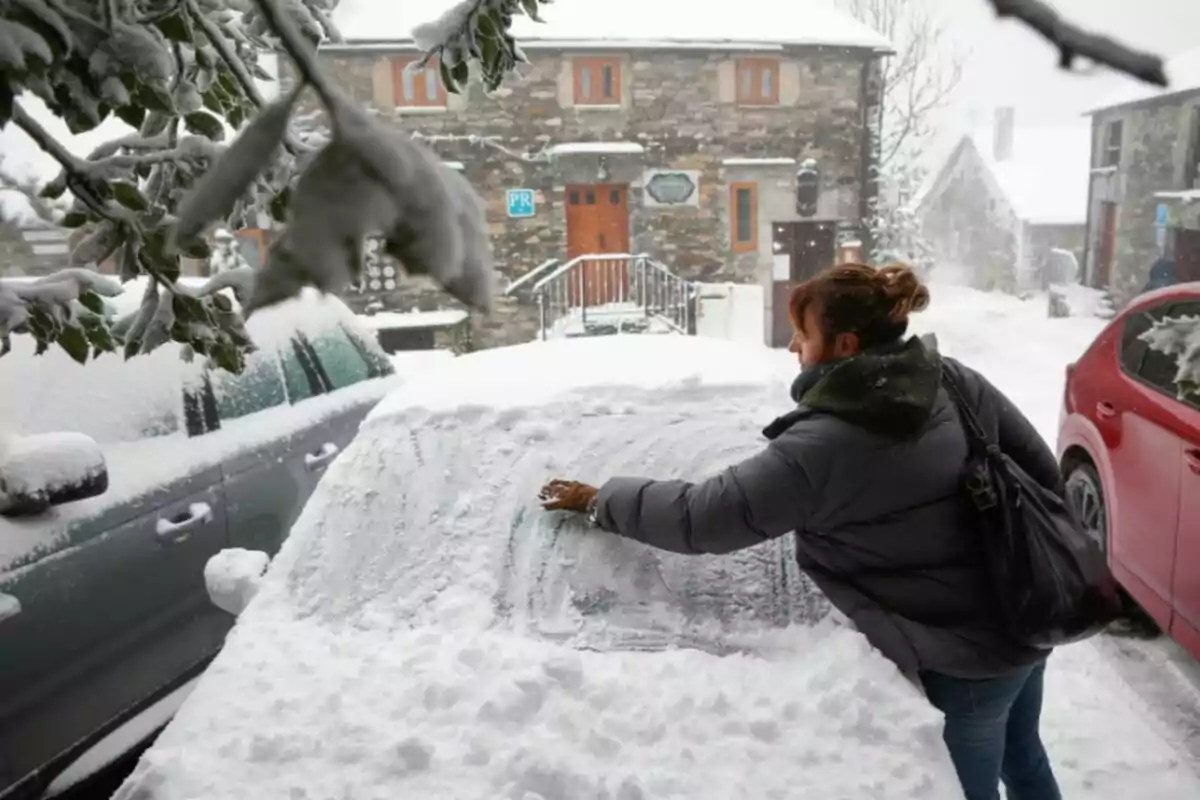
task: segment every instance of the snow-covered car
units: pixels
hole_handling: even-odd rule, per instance
[[[839,622],[796,568],[789,537],[726,557],[688,557],[659,552],[591,529],[577,517],[540,510],[535,495],[547,476],[599,479],[619,473],[699,478],[758,449],[760,423],[787,395],[777,356],[768,349],[682,336],[621,336],[535,343],[468,355],[402,385],[375,408],[344,455],[330,467],[214,663],[115,797],[129,799],[323,797],[536,798],[962,798],[941,738],[941,717],[860,635]]]
[[[80,366],[58,347],[36,356],[31,337],[13,336],[13,351],[0,358],[0,520],[0,797],[23,797],[58,791],[87,777],[166,723],[194,680],[221,646],[234,618],[209,602],[204,579],[205,562],[225,548],[240,547],[275,554],[326,468],[352,440],[367,411],[397,382],[395,370],[372,336],[338,299],[309,294],[251,317],[247,330],[258,347],[241,375],[207,369],[200,358],[187,362],[172,342],[144,356],[102,355]],[[113,303],[117,314],[137,306],[143,290],[135,281]]]

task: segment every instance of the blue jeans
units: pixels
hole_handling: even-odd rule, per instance
[[[999,678],[970,680],[932,672],[919,673],[929,701],[945,715],[944,737],[967,800],[999,800],[999,785],[1002,779],[1009,800],[1061,800],[1061,794],[1039,734],[1045,667],[1044,662]]]

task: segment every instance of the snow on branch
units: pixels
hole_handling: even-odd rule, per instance
[[[1161,57],[1129,47],[1109,37],[1089,32],[1064,20],[1057,12],[1040,0],[989,0],[998,16],[1016,18],[1040,34],[1060,50],[1060,68],[1069,70],[1076,56],[1080,56],[1110,67],[1145,82],[1165,87],[1168,83]]]

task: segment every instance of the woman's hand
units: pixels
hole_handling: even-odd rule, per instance
[[[591,510],[591,506],[598,493],[598,489],[587,484],[579,482],[558,479],[554,479],[544,486],[539,493],[538,498],[542,503],[543,507],[548,510],[562,510],[580,513],[587,513]]]

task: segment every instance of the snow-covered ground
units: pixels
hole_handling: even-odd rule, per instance
[[[781,353],[683,336],[627,336],[530,345],[459,358],[394,392],[373,412],[352,446],[331,467],[214,665],[118,798],[375,798],[416,797],[541,799],[962,797],[940,742],[940,720],[910,684],[814,598],[791,560],[787,540],[716,559],[655,553],[536,507],[536,489],[549,476],[599,481],[613,474],[700,477],[761,447],[760,426],[786,407],[795,362]],[[1048,673],[1045,733],[1066,797],[1171,799],[1200,797],[1200,696],[1157,646],[1098,639],[1057,652]],[[980,369],[1024,407],[1047,437],[1053,436],[1065,368],[1104,323],[1084,318],[1048,320],[1044,298],[1028,302],[937,285],[931,309],[914,328],[937,333],[943,350]]]

